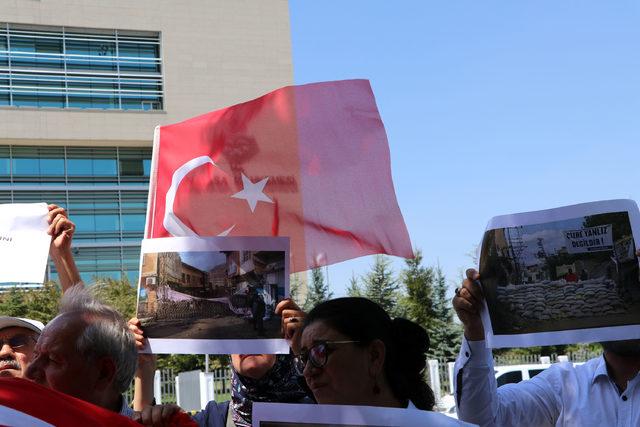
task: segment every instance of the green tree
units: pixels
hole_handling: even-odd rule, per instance
[[[128,280],[116,280],[109,278],[98,279],[93,286],[92,284],[94,295],[102,302],[111,306],[116,310],[127,320],[135,316],[136,308],[137,290],[131,286]]]
[[[348,297],[359,297],[363,296],[362,294],[362,290],[359,285],[357,277],[352,272],[352,277],[350,278],[349,285],[346,291]]]
[[[329,286],[325,282],[324,275],[320,267],[311,270],[311,285],[304,306],[304,311],[309,311],[318,304],[324,301],[331,299],[333,295],[333,293],[329,291]]]
[[[38,320],[46,324],[57,314],[61,293],[59,288],[55,282],[46,282],[41,288],[33,289],[23,289],[15,287],[6,292],[0,296],[0,315],[3,315],[28,318]]]
[[[299,274],[290,274],[290,298],[300,307],[304,307],[307,302],[302,300],[301,289],[303,284]]]
[[[173,369],[176,373],[197,370],[204,370],[205,366],[205,355],[182,354],[178,355],[159,355],[157,359],[157,369]]]
[[[432,309],[434,318],[430,328],[428,330],[430,336],[431,342],[429,353],[429,357],[451,360],[455,359],[460,345],[462,331],[460,325],[454,323],[453,318],[453,309],[447,294],[448,287],[446,283],[446,279],[440,267],[438,265],[435,270],[435,278],[432,295],[433,301]]]
[[[28,291],[13,287],[2,295],[0,301],[0,315],[19,317],[26,317],[28,310],[28,306],[25,300],[25,293]]]
[[[25,300],[28,307],[28,311],[25,317],[39,320],[46,324],[56,316],[58,312],[60,298],[62,294],[61,289],[55,282],[46,282],[43,287],[31,290],[25,293]]]
[[[434,284],[434,273],[433,268],[422,266],[423,256],[420,250],[416,250],[415,258],[405,260],[406,267],[401,274],[401,279],[406,291],[406,298],[403,299],[402,304],[406,311],[406,316],[411,320],[419,324],[428,330],[432,330],[436,316],[434,310],[433,290]]]
[[[390,261],[384,255],[376,255],[374,263],[371,270],[363,279],[363,295],[382,306],[393,318],[397,315],[397,307],[399,296],[399,281],[393,277],[393,271],[391,270]]]

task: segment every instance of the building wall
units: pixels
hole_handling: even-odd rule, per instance
[[[151,145],[154,126],[178,122],[193,116],[254,98],[264,93],[292,83],[293,77],[292,70],[288,5],[287,0],[190,0],[186,2],[171,0],[0,0],[0,22],[89,28],[156,31],[161,33],[161,51],[164,79],[164,112],[142,112],[40,109],[34,108],[0,108],[0,144],[52,145],[123,145],[128,146]]]
[[[138,275],[139,249],[143,233],[153,130],[155,126],[179,122],[190,117],[254,98],[293,82],[288,5],[287,0],[192,0],[180,2],[171,0],[0,0],[0,23],[42,25],[71,28],[160,32],[163,82],[163,109],[159,111],[137,111],[9,107],[0,107],[0,203],[48,201],[65,207],[78,226],[73,248],[83,279],[90,283],[95,276],[126,277],[134,284]],[[108,163],[109,177],[73,176],[69,168],[80,156],[84,165]],[[128,176],[123,165],[124,158],[140,163],[142,172],[135,176]],[[34,172],[17,172],[16,163],[35,165]],[[48,272],[50,278],[57,278],[51,263]]]

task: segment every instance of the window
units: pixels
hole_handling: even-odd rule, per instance
[[[522,381],[522,373],[520,370],[517,371],[506,372],[496,378],[497,382],[497,386],[499,387],[505,384],[513,383],[517,383],[521,381]]]
[[[10,151],[8,146],[0,146],[0,176],[10,176]]]
[[[61,147],[42,147],[20,146],[15,146],[12,150],[12,168],[14,176],[64,176],[64,149]]]
[[[530,369],[529,372],[529,378],[533,378],[534,377],[540,373],[544,371],[544,369]]]
[[[70,217],[77,225],[74,237],[74,255],[82,277],[89,283],[93,282],[95,277],[127,278],[133,283],[137,280],[140,255],[140,242],[143,236],[147,200],[148,176],[147,167],[150,163],[151,148],[133,147],[85,147],[0,145],[0,185],[6,188],[0,190],[0,203],[24,203],[41,202],[54,203],[67,209]],[[126,175],[129,170],[120,166],[120,160],[127,160],[136,165],[137,173],[142,169],[143,175]],[[57,273],[53,264],[49,262],[49,278],[55,278]]]
[[[0,23],[0,97],[0,105],[32,107],[139,110],[161,110],[163,103],[162,66],[159,34],[152,32],[113,30],[79,29]]]

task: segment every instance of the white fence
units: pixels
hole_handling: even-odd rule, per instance
[[[172,369],[156,370],[154,378],[154,396],[156,404],[163,404],[172,403],[177,404],[186,410],[198,410],[203,408],[209,400],[225,401],[229,399],[231,394],[231,371],[229,367],[216,369],[210,372],[192,371],[176,374]],[[130,403],[133,398],[133,386],[125,394]]]

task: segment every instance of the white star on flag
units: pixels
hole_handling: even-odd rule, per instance
[[[232,195],[233,198],[244,199],[247,201],[252,212],[254,212],[258,201],[273,203],[273,202],[263,191],[269,177],[263,179],[258,182],[254,183],[242,173],[243,190]]]

